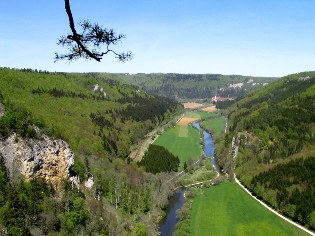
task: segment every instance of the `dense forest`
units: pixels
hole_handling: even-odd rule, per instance
[[[149,92],[154,94],[171,98],[178,100],[193,99],[204,99],[211,100],[212,97],[216,96],[236,98],[244,95],[251,91],[264,86],[277,78],[271,77],[255,77],[235,75],[205,74],[174,74],[176,73],[164,74],[157,73],[155,74],[110,74],[115,80],[124,82],[125,83],[138,86]],[[85,75],[94,78],[100,78],[108,76],[108,74],[94,73],[90,73]]]
[[[225,146],[229,149],[232,142],[232,151],[222,151],[221,158],[225,163],[225,171],[233,171],[235,165],[235,171],[240,180],[261,198],[278,210],[305,225],[314,229],[313,218],[315,207],[314,202],[315,196],[312,172],[314,172],[314,162],[315,150],[314,146],[315,136],[315,72],[306,72],[287,76],[245,97],[231,107],[229,115],[229,132],[225,138]]]
[[[179,166],[180,161],[178,157],[173,155],[173,154],[163,147],[161,146],[150,144],[148,149],[143,158],[139,163],[140,166],[144,166],[147,172],[154,173],[177,171]]]
[[[278,165],[266,172],[261,173],[254,177],[251,183],[251,187],[257,195],[261,197],[276,209],[278,209],[284,214],[303,224],[308,224],[315,229],[315,200],[314,196],[315,192],[315,157],[309,157],[307,158],[301,158],[297,160],[292,160],[287,163]]]
[[[19,70],[0,68],[0,146],[9,137],[15,137],[13,141],[17,143],[21,140],[30,140],[40,141],[44,134],[56,139],[62,139],[69,144],[75,155],[74,164],[69,175],[78,177],[79,185],[75,186],[66,179],[62,182],[61,187],[57,189],[44,182],[41,178],[25,180],[21,174],[15,173],[15,179],[10,179],[10,171],[6,168],[4,157],[0,156],[0,231],[12,235],[58,235],[123,235],[140,235],[155,234],[157,230],[157,223],[163,213],[168,198],[175,184],[168,181],[174,174],[163,172],[155,175],[146,172],[128,157],[131,150],[148,132],[167,122],[182,109],[181,105],[170,99],[149,94],[135,86],[126,85],[112,79],[110,75],[105,78],[90,78],[80,75],[61,73],[49,73],[45,71]],[[92,187],[87,188],[84,183],[89,179],[93,182]]]

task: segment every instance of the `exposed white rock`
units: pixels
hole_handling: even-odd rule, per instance
[[[229,88],[240,88],[245,84],[241,83],[232,83],[234,84],[229,84]]]
[[[312,78],[309,76],[305,76],[307,77],[301,77],[300,76],[299,81],[306,81]]]
[[[0,142],[0,152],[3,156],[9,172],[9,177],[12,178],[19,171],[27,179],[34,177],[43,177],[47,182],[52,184],[56,188],[64,180],[69,178],[69,171],[74,162],[74,154],[67,143],[62,140],[51,140],[47,135],[42,135],[41,140],[36,140],[30,139],[26,140],[21,138],[15,134],[11,134],[6,140]]]
[[[105,92],[104,88],[99,85],[100,84],[95,84],[93,90],[95,92],[99,91],[98,90],[102,93],[103,93],[105,99],[107,97],[107,93]]]
[[[98,85],[100,84],[95,84],[93,90],[94,92],[98,90],[100,86]]]
[[[80,181],[78,176],[73,176],[69,178],[70,181],[72,185],[73,186],[71,187],[76,186],[77,190],[81,189],[80,188]]]
[[[91,178],[90,176],[86,182],[85,180],[84,186],[89,189],[91,189],[93,187],[94,183],[93,176],[91,176]]]

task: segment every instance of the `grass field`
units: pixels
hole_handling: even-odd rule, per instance
[[[203,190],[203,193],[196,196],[193,202],[191,214],[191,221],[190,223],[191,235],[201,236],[204,235],[214,235],[218,236],[223,235],[233,235],[238,236],[253,235],[257,236],[274,235],[308,235],[308,234],[278,217],[269,211],[252,198],[241,188],[235,183],[223,183],[223,184]]]
[[[166,131],[161,135],[157,138],[154,144],[163,146],[175,155],[179,157],[180,161],[180,170],[182,169],[185,161],[195,157],[201,156],[202,148],[199,142],[200,136],[199,132],[190,125],[186,126],[176,126]]]
[[[184,117],[193,118],[205,119],[206,118],[214,117],[218,115],[217,113],[208,112],[200,111],[189,111],[191,112],[186,112]]]
[[[224,132],[225,122],[225,118],[222,116],[221,116],[201,122],[201,126],[205,128],[207,130],[213,130],[215,136],[219,136]]]

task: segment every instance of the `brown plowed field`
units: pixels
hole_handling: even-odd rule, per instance
[[[189,109],[194,109],[199,108],[203,106],[203,104],[197,103],[183,103],[184,108]]]
[[[217,108],[214,106],[208,106],[210,107],[206,107],[201,110],[204,111],[209,112],[213,112],[217,111]]]
[[[187,126],[188,124],[193,122],[199,119],[200,118],[189,118],[185,117],[181,119],[178,123],[178,125],[183,126]]]

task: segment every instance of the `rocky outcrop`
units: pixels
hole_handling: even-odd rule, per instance
[[[74,163],[74,154],[67,143],[62,140],[53,140],[43,134],[39,140],[30,139],[26,140],[21,138],[14,133],[5,140],[0,142],[0,152],[4,158],[7,168],[9,172],[9,176],[11,179],[19,173],[21,173],[25,178],[27,180],[33,177],[42,177],[55,188],[57,188],[63,180],[68,179],[70,174],[69,170]]]

